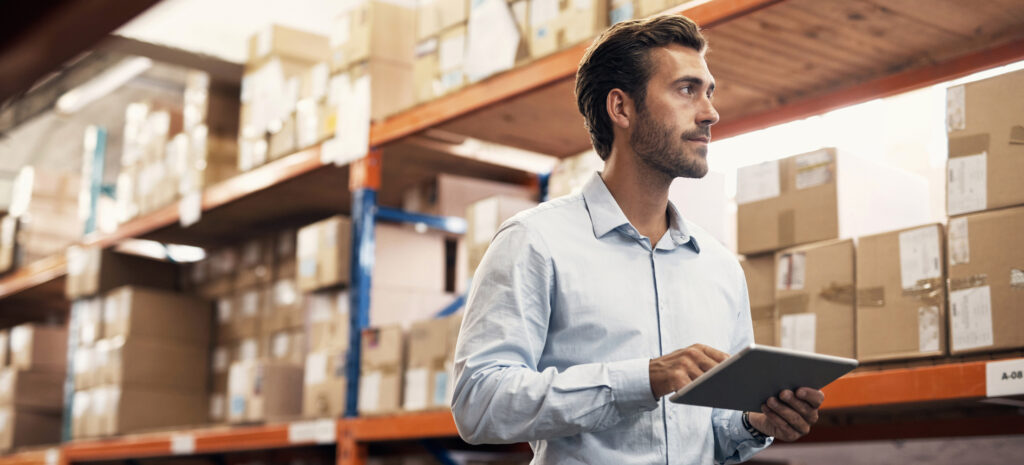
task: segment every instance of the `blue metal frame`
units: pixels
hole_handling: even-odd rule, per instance
[[[420,441],[421,446],[440,463],[443,465],[460,465],[450,455],[447,449],[444,448],[437,440],[429,439],[425,439]]]
[[[94,232],[96,228],[98,200],[104,187],[103,183],[104,165],[106,148],[107,132],[105,128],[100,126],[94,126],[96,133],[96,142],[92,156],[92,167],[90,179],[85,180],[89,185],[89,215],[85,225],[84,233],[87,234]]]
[[[68,321],[68,340],[66,354],[67,359],[63,390],[63,405],[64,403],[61,431],[61,443],[68,442],[71,440],[72,432],[73,402],[75,389],[74,380],[74,358],[75,351],[79,343],[80,310],[76,304],[72,303]]]
[[[453,302],[446,307],[439,311],[435,316],[435,318],[440,318],[451,315],[455,313],[465,305],[467,296],[466,294],[462,294],[456,298]]]
[[[549,192],[549,184],[551,173],[547,171],[547,173],[538,173],[539,194],[538,192],[540,202],[544,202],[548,200]]]
[[[376,219],[390,222],[423,224],[431,228],[455,234],[465,234],[467,227],[465,219],[457,217],[452,217],[438,216],[409,212],[399,209],[384,207],[378,207],[376,215]]]
[[[375,248],[374,226],[377,209],[377,193],[375,189],[361,188],[352,192],[352,257],[349,294],[350,302],[350,338],[346,369],[347,383],[345,416],[354,417],[358,415],[358,398],[361,352],[361,331],[369,325],[369,310],[372,272],[374,264]]]

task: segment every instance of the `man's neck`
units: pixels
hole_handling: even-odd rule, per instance
[[[614,153],[607,162],[601,175],[605,184],[630,223],[643,235],[650,239],[652,246],[658,242],[668,229],[668,218],[667,213],[668,191],[673,179],[644,165],[632,154]]]

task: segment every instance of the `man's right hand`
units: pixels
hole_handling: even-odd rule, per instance
[[[695,344],[661,357],[652,359],[649,364],[649,374],[652,393],[655,399],[659,399],[684,387],[701,375],[729,357],[729,355],[711,347],[701,344]]]

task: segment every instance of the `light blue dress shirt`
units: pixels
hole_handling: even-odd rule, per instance
[[[669,206],[670,228],[654,247],[628,221],[597,172],[579,194],[558,198],[519,214],[502,224],[476,272],[455,354],[455,389],[451,407],[460,435],[470,443],[529,442],[534,452],[533,464],[690,464],[737,463],[748,459],[772,442],[755,440],[742,426],[741,412],[675,404],[652,396],[649,378],[649,360],[699,342],[733,354],[753,341],[745,278],[735,257],[702,229],[684,220],[674,205]]]

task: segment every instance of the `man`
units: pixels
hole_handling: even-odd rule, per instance
[[[707,145],[718,116],[711,102],[715,83],[704,60],[705,42],[695,23],[679,15],[618,23],[598,38],[585,55],[577,73],[576,97],[597,153],[606,161],[604,171],[593,176],[581,193],[553,200],[513,217],[500,228],[476,273],[455,357],[456,385],[451,407],[461,436],[471,443],[530,442],[537,464],[697,464],[742,462],[778,438],[793,441],[810,431],[824,394],[806,387],[771,398],[760,412],[748,413],[674,404],[663,399],[722,361],[732,354],[753,342],[745,279],[734,256],[699,227],[684,220],[666,197],[673,178],[705,176]]]

